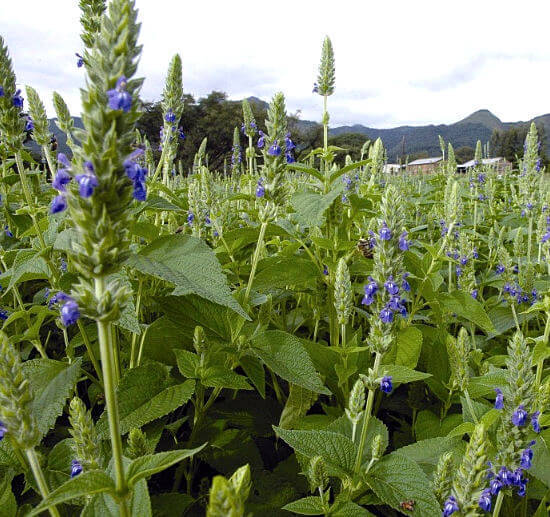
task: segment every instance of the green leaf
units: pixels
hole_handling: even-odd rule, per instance
[[[382,365],[381,369],[385,372],[385,375],[392,376],[393,383],[407,383],[425,379],[431,377],[431,374],[426,373],[417,371],[412,369],[405,366],[397,365]]]
[[[182,375],[188,378],[198,378],[197,370],[199,365],[199,359],[198,355],[192,352],[185,350],[175,350],[173,351],[176,356],[177,365],[179,370]]]
[[[280,417],[279,426],[282,428],[292,428],[297,421],[302,418],[316,401],[318,397],[318,394],[294,384],[290,384],[289,391],[289,396],[286,402]]]
[[[245,377],[240,375],[229,369],[219,366],[213,366],[215,367],[210,367],[205,370],[201,379],[201,383],[205,386],[212,387],[249,390],[253,389],[247,381]]]
[[[427,470],[432,470],[437,464],[441,456],[447,452],[464,448],[461,438],[439,437],[419,441],[401,448],[394,452],[406,457],[422,466],[431,467]]]
[[[331,184],[337,179],[341,176],[351,171],[353,171],[371,162],[371,158],[365,159],[345,166],[341,168],[335,172],[331,174],[330,179]]]
[[[12,289],[15,285],[25,281],[41,279],[47,279],[49,275],[49,269],[44,259],[40,256],[40,252],[33,250],[19,250],[15,258],[12,268],[0,277],[0,285],[5,288],[7,286],[6,292]]]
[[[314,287],[320,277],[320,273],[316,266],[309,259],[292,256],[293,257],[270,257],[259,262],[258,271],[253,281],[254,290],[259,291],[270,290],[276,288],[285,288],[286,286],[307,287]]]
[[[71,364],[43,358],[24,362],[22,366],[24,376],[28,379],[33,393],[32,412],[37,421],[40,437],[44,436],[55,424],[57,417],[61,415],[67,399],[73,393],[77,380],[81,373],[80,367],[81,363],[80,358]]]
[[[164,367],[151,363],[127,371],[117,389],[117,393],[119,405],[120,429],[121,434],[126,434],[133,427],[138,428],[177,409],[186,403],[194,392],[195,381],[189,379],[182,384],[170,386],[167,377],[167,373]],[[106,411],[101,416],[96,426],[97,433],[103,438],[108,436],[108,424]]]
[[[27,515],[30,516],[37,515],[46,510],[49,505],[55,505],[69,501],[81,497],[90,496],[101,493],[115,494],[116,490],[114,482],[105,472],[98,470],[84,472],[76,477],[70,479],[54,491]]]
[[[193,293],[217,304],[230,308],[246,319],[250,319],[246,313],[232,296],[228,283],[217,258],[213,251],[200,239],[187,235],[171,235],[161,237],[146,247],[137,254],[128,259],[128,265],[145,274],[167,281],[175,286],[173,295],[181,296]]]
[[[14,496],[12,490],[11,486],[12,476],[4,475],[0,481],[0,517],[15,517],[17,512],[17,504]]]
[[[441,517],[441,510],[433,492],[430,481],[416,462],[395,452],[386,456],[373,466],[367,477],[367,482],[377,496],[386,504],[397,510],[400,510],[400,503],[411,499],[415,501],[414,515],[425,517]]]
[[[239,359],[240,365],[250,380],[257,389],[261,396],[265,399],[265,373],[263,364],[257,357],[249,356],[244,356]]]
[[[318,496],[310,496],[292,502],[284,506],[282,509],[291,512],[301,515],[324,515],[324,510],[321,498]]]
[[[396,344],[391,348],[389,353],[384,358],[383,363],[399,365],[414,369],[418,362],[422,348],[423,336],[420,330],[412,326],[400,330],[397,336]]]
[[[441,293],[439,296],[439,301],[446,310],[474,323],[487,333],[496,332],[491,320],[485,311],[482,304],[473,298],[470,294],[463,291],[455,291],[451,293]]]
[[[343,184],[339,184],[335,189],[325,195],[313,192],[303,192],[294,194],[291,199],[291,204],[296,213],[296,218],[299,223],[307,227],[322,226],[325,218],[324,213],[341,193],[343,189]]]
[[[330,509],[330,517],[375,517],[372,513],[353,502],[349,501],[345,501],[335,501],[334,505]]]
[[[325,462],[329,475],[335,475],[340,477],[352,475],[355,460],[356,452],[354,444],[348,437],[338,433],[322,430],[288,430],[273,426],[276,433],[286,442],[298,452],[310,458],[317,456],[321,456]]]
[[[274,372],[287,381],[298,385],[317,393],[330,394],[329,390],[324,386],[304,346],[295,336],[282,331],[275,330],[264,332],[256,336],[252,341],[254,353]]]
[[[201,451],[206,445],[206,443],[194,449],[185,449],[158,453],[140,457],[132,461],[126,470],[126,478],[129,486],[133,487],[139,480],[151,477],[153,475],[164,470],[177,463]]]
[[[287,164],[287,169],[308,174],[318,179],[322,183],[324,183],[324,178],[321,172],[316,169],[300,163],[294,163],[292,164]]]

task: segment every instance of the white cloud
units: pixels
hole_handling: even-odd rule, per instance
[[[169,59],[176,51],[183,57],[185,89],[198,97],[214,89],[226,91],[232,99],[255,94],[267,100],[277,89],[285,92],[289,111],[301,110],[303,119],[320,119],[321,99],[310,94],[315,78],[322,38],[329,33],[335,49],[337,77],[336,92],[329,102],[331,125],[360,123],[377,127],[391,127],[397,125],[453,122],[480,108],[488,108],[505,121],[525,119],[548,112],[546,85],[550,79],[550,53],[546,44],[546,21],[550,14],[550,3],[537,0],[525,0],[520,4],[505,1],[487,0],[483,2],[468,0],[452,4],[429,0],[372,2],[311,0],[270,2],[238,1],[137,0],[142,28],[140,41],[144,46],[139,72],[144,77],[143,98],[159,99]],[[19,82],[37,87],[52,117],[51,94],[56,90],[65,98],[74,114],[78,114],[80,105],[79,87],[83,85],[83,69],[77,69],[74,55],[81,47],[79,36],[79,12],[76,0],[27,0],[23,7],[16,2],[4,0],[0,3],[1,33],[9,46]]]

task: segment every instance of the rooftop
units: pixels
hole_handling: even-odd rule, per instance
[[[419,159],[413,161],[408,163],[409,167],[411,165],[420,165],[436,163],[442,160],[442,159],[441,155],[440,157],[434,157]]]

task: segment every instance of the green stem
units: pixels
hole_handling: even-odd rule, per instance
[[[504,494],[501,490],[498,494],[497,498],[493,512],[493,517],[498,517],[500,512],[503,500]]]
[[[537,364],[536,373],[536,386],[540,386],[542,379],[542,375],[544,364],[544,358],[539,360]],[[550,312],[548,312],[547,317],[544,334],[543,335],[543,343],[547,346],[549,341],[550,335]]]
[[[114,355],[113,344],[111,341],[111,334],[109,330],[110,323],[97,319],[98,334],[105,392],[105,396],[109,427],[115,473],[117,494],[121,497],[118,502],[121,517],[131,517],[126,502],[128,489],[125,477],[123,461],[123,453],[119,419],[118,404],[115,388]],[[95,279],[95,293],[98,300],[102,300],[105,290],[105,281],[103,277],[99,277]]]
[[[30,448],[25,451],[28,460],[35,479],[38,485],[42,498],[45,499],[49,496],[49,491],[43,472],[41,468],[37,457],[34,448]],[[61,517],[55,505],[53,505],[48,507],[49,512],[52,517]]]
[[[132,337],[130,363],[129,368],[131,369],[135,367],[136,357],[136,350],[137,340],[140,334],[133,333]],[[137,320],[139,323],[139,319],[141,304],[142,291],[143,281],[141,277],[139,280],[135,311]]]
[[[471,414],[475,424],[478,425],[479,423],[477,416],[474,410],[473,406],[469,393],[467,389],[464,389],[464,394],[468,408]]]
[[[373,389],[369,389],[366,406],[363,418],[363,425],[360,438],[359,446],[354,467],[354,473],[358,474],[360,470],[366,439],[368,432],[368,425],[370,420],[372,408],[374,400],[375,391]],[[376,353],[373,369],[373,378],[377,377],[380,364],[382,357],[380,353]]]
[[[512,311],[515,324],[518,332],[521,332],[520,326],[515,307],[515,305],[512,300],[512,302],[510,303]]]
[[[103,380],[102,375],[101,368],[93,351],[91,345],[90,341],[83,325],[80,319],[76,321],[78,327],[87,351],[88,355],[93,366],[99,381],[102,386],[103,384]]]
[[[527,254],[528,264],[532,263],[531,262],[532,239],[533,227],[533,217],[531,216],[529,217],[528,238],[528,245]]]
[[[249,297],[257,266],[259,258],[265,235],[266,229],[268,222],[262,222],[259,235],[252,262],[252,266],[250,274],[245,293],[245,303],[248,302]]]

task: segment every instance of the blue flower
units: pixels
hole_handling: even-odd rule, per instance
[[[384,221],[381,229],[380,230],[379,235],[381,240],[386,240],[386,241],[390,240],[392,236],[391,231],[388,227],[386,222]]]
[[[520,467],[523,469],[529,469],[531,466],[533,457],[533,453],[532,449],[529,447],[524,450],[521,452]]]
[[[186,136],[184,132],[182,127],[181,126],[178,130],[178,137],[182,140],[184,140]]]
[[[287,151],[290,151],[296,147],[290,137],[290,132],[288,132],[285,137],[285,146]]]
[[[129,156],[123,163],[126,174],[133,183],[134,190],[133,191],[133,197],[139,201],[144,201],[146,198],[146,190],[145,177],[149,171],[146,168],[142,167],[137,163],[133,161],[145,152],[139,148],[132,152]]]
[[[73,478],[82,473],[83,469],[82,465],[81,464],[78,460],[72,460],[71,465],[71,472],[70,477]]]
[[[460,266],[456,266],[455,270],[457,278],[458,276],[459,278],[462,274],[462,268]]]
[[[290,164],[295,162],[296,161],[292,153],[292,152],[287,150],[285,154],[286,162],[286,163]]]
[[[69,326],[75,323],[80,317],[80,313],[78,305],[74,300],[71,299],[65,303],[62,307],[60,313],[62,322],[64,326]]]
[[[369,230],[370,239],[369,240],[369,245],[370,249],[372,249],[376,246],[377,242],[375,234],[372,230]]]
[[[260,129],[259,134],[260,135],[257,144],[258,148],[263,148],[265,143],[265,135]]]
[[[380,384],[380,389],[385,393],[391,393],[393,389],[392,378],[392,376],[385,376],[381,379]]]
[[[361,303],[368,306],[374,303],[375,299],[373,295],[365,295],[362,299]]]
[[[398,285],[394,283],[393,279],[393,275],[390,275],[388,279],[384,284],[384,286],[387,292],[391,295],[395,295],[399,293],[399,289]]]
[[[265,194],[264,180],[261,176],[258,180],[257,184],[256,193],[255,193],[257,198],[263,198]]]
[[[525,410],[523,405],[520,405],[514,412],[511,419],[513,424],[518,427],[522,427],[522,426],[526,425],[528,418],[528,414]]]
[[[278,140],[275,140],[271,146],[269,148],[267,152],[268,155],[277,157],[278,156],[282,153],[280,146],[278,144]]]
[[[3,86],[0,85],[0,97],[4,97],[5,94]]]
[[[93,164],[89,161],[84,162],[84,167],[87,172],[88,173],[76,175],[75,179],[79,185],[79,193],[81,197],[85,198],[89,198],[93,194],[94,190],[99,184],[97,177],[94,173],[94,169]]]
[[[206,225],[210,225],[211,224],[211,220],[208,214],[205,217],[205,223]]]
[[[60,168],[57,172],[52,182],[52,187],[61,192],[66,192],[66,185],[70,182],[72,178],[66,169]]]
[[[79,59],[77,59],[77,67],[80,68],[82,67],[84,63],[84,59],[83,58],[80,54],[76,53],[75,52],[75,56]]]
[[[0,441],[3,439],[7,431],[7,429],[5,425],[1,420],[0,423]]]
[[[12,102],[13,102],[13,106],[20,108],[23,108],[24,99],[21,95],[21,91],[22,90],[18,89],[13,97]]]
[[[4,309],[0,309],[0,320],[3,321],[7,320],[9,316],[9,315],[8,311]]]
[[[329,274],[328,268],[325,264],[323,270],[323,275],[328,276]]]
[[[315,82],[313,86],[312,93],[317,93],[319,92],[319,88],[317,83]]]
[[[483,490],[480,496],[478,503],[480,507],[483,511],[489,512],[491,509],[491,504],[492,500],[491,495],[491,490],[488,488]]]
[[[164,120],[165,118],[166,122],[171,123],[175,122],[176,118],[176,114],[173,112],[172,108],[170,108],[165,115]]]
[[[489,488],[492,495],[497,495],[503,486],[503,483],[499,476],[492,478],[489,484]]]
[[[409,275],[409,273],[407,272],[403,274],[402,279],[403,277],[402,282],[401,288],[406,292],[409,292],[411,289],[411,287],[407,280],[406,280]]]
[[[543,236],[541,240],[542,243],[544,243],[548,241],[550,241],[550,230],[548,230]]]
[[[62,257],[61,256],[60,263],[60,269],[63,273],[67,272],[67,264],[64,258]]]
[[[381,311],[379,315],[380,319],[383,323],[390,324],[393,320],[393,313],[389,307],[384,307]]]
[[[503,393],[501,389],[499,388],[495,388],[496,396],[494,407],[494,408],[499,410],[504,408],[503,407]]]
[[[25,131],[32,131],[34,128],[34,124],[33,120],[29,117],[27,117],[25,128]]]
[[[471,291],[471,295],[473,299],[477,299],[478,297],[478,289],[474,289]]]
[[[14,236],[10,229],[8,225],[5,225],[4,229],[6,237],[12,237]]]
[[[406,251],[410,249],[410,245],[409,241],[405,240],[408,234],[405,230],[400,236],[399,241],[399,249],[402,251]]]
[[[108,105],[110,109],[117,110],[121,110],[125,112],[130,111],[132,104],[132,97],[126,90],[127,85],[127,81],[125,76],[121,76],[117,81],[115,88],[107,91],[108,101]]]
[[[540,411],[535,411],[531,416],[531,424],[533,429],[535,433],[540,433],[541,429],[539,421]]]
[[[187,219],[187,223],[190,225],[194,224],[193,223],[195,218],[193,213],[192,212],[188,212]]]
[[[378,290],[378,286],[375,280],[370,276],[368,277],[369,283],[364,286],[364,291],[366,296],[371,296],[375,294]]]
[[[466,257],[461,257],[460,260],[460,264],[463,266],[467,265],[468,261],[468,258]]]
[[[459,507],[455,497],[454,496],[450,496],[445,502],[444,504],[442,516],[444,517],[448,517],[459,510]]]
[[[504,265],[500,264],[496,266],[496,274],[500,274],[499,275],[505,272],[505,268]]]
[[[474,259],[478,259],[479,256],[477,248],[474,247],[472,254],[472,255]]]
[[[50,207],[50,212],[51,214],[55,214],[64,211],[67,207],[67,203],[65,195],[61,194],[60,194],[53,199]]]

